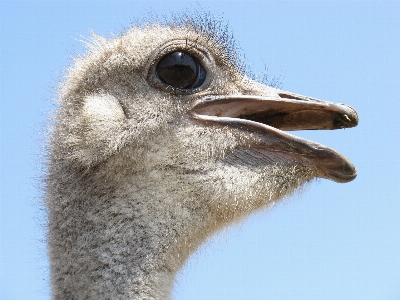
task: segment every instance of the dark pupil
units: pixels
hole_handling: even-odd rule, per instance
[[[205,70],[196,59],[189,54],[185,52],[181,51],[176,51],[168,54],[161,59],[158,64],[156,68],[156,73],[158,77],[162,82],[171,86],[175,88],[185,89],[192,88],[196,88],[202,85],[205,79]]]

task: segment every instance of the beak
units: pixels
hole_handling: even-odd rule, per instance
[[[226,126],[251,133],[257,137],[258,141],[250,145],[250,149],[257,149],[258,153],[269,158],[280,153],[291,157],[293,161],[305,160],[319,169],[318,176],[340,182],[347,182],[352,180],[357,176],[357,171],[353,164],[345,157],[334,150],[317,143],[300,138],[285,132],[291,130],[313,130],[350,128],[358,125],[358,115],[353,108],[344,104],[339,104],[278,90],[274,90],[273,96],[238,95],[206,96],[196,102],[192,109],[192,118],[205,125],[212,126]],[[258,91],[254,91],[256,95],[261,93]]]

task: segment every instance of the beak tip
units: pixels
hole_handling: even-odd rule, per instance
[[[337,117],[336,118],[334,122],[335,127],[338,128],[350,128],[355,127],[358,125],[359,119],[358,115],[355,109],[352,107],[345,104],[340,104],[342,112],[342,114]]]

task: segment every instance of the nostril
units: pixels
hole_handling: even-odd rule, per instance
[[[282,98],[290,99],[301,100],[305,100],[299,97],[294,96],[289,94],[282,93],[278,93],[278,95]]]

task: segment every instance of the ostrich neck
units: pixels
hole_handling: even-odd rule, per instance
[[[176,273],[190,254],[204,239],[207,231],[199,225],[202,213],[192,213],[190,208],[186,208],[172,195],[166,195],[155,188],[145,184],[142,176],[131,177],[124,184],[124,177],[118,179],[118,186],[103,176],[98,177],[91,175],[76,176],[63,171],[64,182],[52,182],[51,177],[61,178],[58,176],[50,176],[48,191],[49,225],[49,234],[48,238],[51,267],[51,279],[54,299],[169,299]]]

